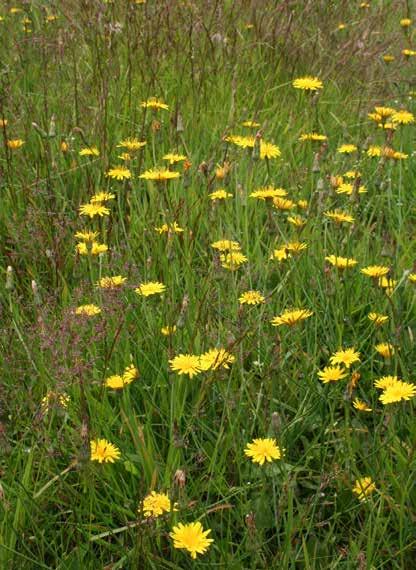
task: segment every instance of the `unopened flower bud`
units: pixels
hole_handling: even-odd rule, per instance
[[[179,469],[175,472],[174,477],[174,484],[180,488],[181,489],[185,488],[186,480],[186,475],[184,471],[180,469]]]
[[[6,272],[6,289],[8,290],[12,290],[14,286],[13,274],[13,270],[12,266],[8,266]]]

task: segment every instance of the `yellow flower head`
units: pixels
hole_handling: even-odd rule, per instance
[[[411,26],[412,22],[413,21],[409,18],[404,18],[400,20],[400,24],[403,28],[407,28]]]
[[[91,242],[95,240],[98,237],[99,233],[94,231],[88,231],[82,232],[80,231],[75,233],[75,238],[81,241],[86,242]]]
[[[360,353],[353,348],[347,348],[349,349],[340,350],[336,352],[331,356],[330,360],[331,364],[336,365],[341,364],[347,368],[351,368],[349,367],[356,362],[360,362]]]
[[[336,382],[348,376],[344,369],[339,366],[326,366],[322,371],[318,371],[318,375],[320,379],[324,384],[332,382]]]
[[[272,199],[287,196],[287,191],[282,188],[274,188],[272,185],[267,187],[263,187],[259,188],[251,193],[248,197],[255,198],[261,200]]]
[[[91,461],[97,461],[101,464],[106,462],[113,463],[120,458],[120,451],[116,446],[105,439],[90,440]]]
[[[105,206],[99,202],[97,203],[91,203],[83,204],[79,207],[80,215],[84,215],[92,218],[98,215],[100,217],[107,216],[110,214],[110,210]]]
[[[63,408],[67,408],[70,401],[70,396],[65,393],[61,393],[50,391],[49,390],[42,399],[41,404],[41,410],[43,414],[46,414],[52,407],[57,406]]]
[[[271,462],[277,459],[281,459],[283,455],[283,452],[277,444],[275,439],[269,438],[258,438],[247,444],[244,452],[246,456],[251,458],[254,463],[258,463],[262,465],[266,462],[264,461]]]
[[[116,275],[118,276],[105,277],[101,278],[98,283],[98,286],[104,289],[115,289],[119,288],[123,286],[127,280],[127,278],[120,275]]]
[[[146,297],[157,294],[161,294],[166,290],[166,286],[160,282],[150,281],[152,282],[145,282],[140,284],[139,287],[134,290],[139,295]]]
[[[415,122],[414,114],[405,110],[400,110],[395,112],[394,112],[391,118],[392,122],[396,124],[403,125],[410,124]]]
[[[354,217],[347,213],[340,210],[333,210],[335,211],[330,211],[324,212],[324,215],[338,224],[345,223],[350,223],[350,224],[354,223]]]
[[[337,150],[338,153],[343,154],[351,154],[357,151],[358,150],[356,145],[352,144],[344,144],[340,146],[339,146]]]
[[[199,356],[188,354],[180,354],[169,361],[171,370],[175,371],[180,375],[187,375],[191,378],[201,372],[201,367],[200,360]]]
[[[91,317],[91,316],[95,316],[101,313],[101,309],[97,306],[93,304],[85,304],[87,305],[82,305],[76,308],[75,313],[77,315],[81,315]]]
[[[129,365],[124,371],[123,375],[113,375],[106,378],[105,383],[106,387],[114,389],[121,389],[125,386],[129,384],[138,377],[139,373],[137,369],[133,365]]]
[[[121,165],[120,166],[111,168],[106,174],[106,176],[121,181],[127,179],[131,179],[132,175],[131,171],[127,168]]]
[[[346,194],[350,196],[354,191],[354,184],[350,183],[341,183],[336,190],[337,195],[338,194]],[[367,191],[365,186],[361,184],[358,188],[358,193],[366,193]]]
[[[107,192],[101,192],[96,194],[91,197],[90,202],[91,204],[95,204],[110,201],[114,199],[115,195],[111,193]]]
[[[387,375],[389,376],[385,376],[378,379],[374,382],[374,386],[379,389],[384,390],[388,387],[389,387],[395,384],[400,380],[397,376]]]
[[[323,88],[323,83],[319,78],[310,76],[307,76],[295,79],[292,83],[293,87],[297,89],[302,90],[309,92],[315,92]]]
[[[26,142],[21,139],[8,139],[6,143],[8,148],[12,150],[20,149],[25,143]]]
[[[101,154],[100,153],[97,147],[93,146],[94,147],[87,147],[80,150],[79,153],[80,156],[98,156]]]
[[[394,354],[394,348],[392,344],[388,343],[380,343],[375,346],[376,351],[382,356],[382,357],[387,359],[392,357]]]
[[[308,244],[305,242],[287,242],[284,247],[287,251],[295,255],[300,253],[306,249],[308,248]]]
[[[187,157],[184,155],[172,153],[168,153],[163,156],[163,160],[165,160],[169,162],[169,164],[173,164],[187,160]]]
[[[407,401],[416,396],[416,384],[408,383],[400,381],[396,381],[385,388],[383,392],[378,399],[385,405],[402,401]]]
[[[367,276],[378,279],[379,278],[384,276],[388,274],[389,270],[389,268],[385,266],[373,265],[360,269],[361,273]]]
[[[235,357],[224,349],[220,348],[221,349],[212,349],[204,353],[200,357],[199,365],[202,371],[215,370],[222,368],[229,369],[229,364],[235,363]]]
[[[318,142],[326,141],[327,140],[327,136],[313,132],[311,133],[305,133],[300,135],[299,140],[301,142],[309,141]]]
[[[284,211],[290,210],[296,207],[296,203],[293,201],[289,199],[278,197],[274,198],[273,199],[273,205],[276,209]]]
[[[139,178],[147,180],[157,181],[158,182],[165,181],[178,178],[180,177],[180,173],[175,171],[171,171],[165,168],[158,168],[154,169],[149,169],[139,176]]]
[[[353,492],[361,502],[366,501],[371,494],[376,491],[376,487],[371,477],[362,477],[364,478],[357,479],[354,486],[352,490]]]
[[[374,312],[370,312],[368,315],[369,320],[371,320],[376,326],[380,326],[388,322],[389,318],[387,315],[383,315],[379,313]]]
[[[258,128],[261,126],[260,123],[253,121],[247,120],[249,121],[244,121],[242,124],[242,126],[249,128]]]
[[[156,98],[157,97],[152,97],[147,100],[142,102],[141,105],[142,108],[157,110],[168,110],[169,106],[160,99]]]
[[[395,57],[393,55],[389,54],[385,54],[382,56],[385,63],[390,63],[394,61],[395,59]]]
[[[177,326],[175,325],[171,326],[165,326],[161,328],[161,333],[165,336],[169,336],[175,333],[177,329]]]
[[[231,198],[232,198],[233,194],[228,192],[224,189],[219,189],[209,194],[210,199],[213,201],[221,200],[225,200]]]
[[[170,235],[175,234],[179,234],[184,232],[184,229],[179,226],[176,221],[171,224],[164,223],[159,227],[155,227],[155,229],[160,235],[165,233]]]
[[[147,143],[146,141],[140,141],[136,138],[128,138],[121,141],[120,142],[117,146],[119,148],[123,148],[127,149],[128,152],[134,152],[144,147]]]
[[[221,266],[224,268],[232,271],[238,269],[240,266],[248,261],[247,257],[239,251],[235,250],[232,250],[226,253],[220,255]]]
[[[305,309],[290,309],[286,310],[278,316],[275,316],[271,321],[272,326],[279,326],[284,325],[293,326],[298,323],[312,316],[313,312],[309,310]]]
[[[226,239],[222,240],[219,240],[211,244],[211,247],[220,251],[238,251],[242,248],[238,242],[230,240],[224,240]]]
[[[295,226],[296,227],[301,228],[306,225],[306,220],[300,216],[299,215],[295,215],[293,216],[288,216],[287,218],[288,222]]]
[[[166,493],[158,493],[153,491],[143,499],[142,507],[143,513],[145,517],[157,517],[165,513],[169,513],[173,510],[177,510],[173,504],[172,506],[170,499]]]
[[[372,410],[366,403],[361,400],[357,398],[356,397],[353,401],[353,407],[358,410],[360,411],[367,412],[371,412]]]
[[[217,165],[217,166],[215,170],[215,175],[217,179],[218,180],[222,180],[226,178],[230,171],[231,167],[230,163],[224,161],[223,165]]]
[[[342,270],[346,269],[346,268],[355,266],[358,262],[358,261],[352,258],[346,258],[333,255],[325,256],[325,260],[335,267]]]
[[[261,304],[265,302],[265,297],[258,291],[252,290],[251,290],[244,292],[239,298],[239,300],[240,304],[255,305]]]
[[[207,537],[211,531],[210,529],[204,531],[200,521],[187,524],[179,523],[178,525],[173,527],[173,531],[169,533],[173,541],[174,548],[186,550],[190,553],[192,559],[196,559],[198,554],[204,554],[213,542],[213,539]]]

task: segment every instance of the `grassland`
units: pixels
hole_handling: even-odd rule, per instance
[[[64,2],[1,2],[0,183],[0,374],[0,568],[9,569],[306,569],[412,569],[416,558],[415,423],[414,408],[416,256],[415,167],[416,34],[410,2],[228,0]],[[213,541],[195,558],[173,544],[173,527],[199,521]],[[245,453],[256,438],[270,439],[279,456],[260,465]],[[409,395],[386,404],[375,381],[396,376]],[[147,516],[145,499],[153,491],[168,495],[168,506],[161,516]],[[358,355],[354,363],[343,362],[331,372],[340,377],[324,383],[335,352],[352,348]],[[297,323],[270,322],[292,308],[311,312]],[[111,462],[90,447],[101,438],[117,447]],[[309,75],[323,83],[313,91],[294,88],[293,81]],[[141,178],[143,173],[164,166],[174,179],[158,181]],[[163,284],[163,292],[146,296],[141,286],[149,281]],[[386,268],[385,280],[361,272],[374,264]],[[260,294],[258,305],[241,303],[243,293],[254,290]],[[175,366],[180,355],[190,355],[192,369]],[[221,251],[211,245],[226,239],[237,243]],[[110,175],[113,168],[129,170],[120,181]],[[323,140],[300,141],[302,134],[322,134]],[[259,188],[269,188],[269,198],[255,198]],[[351,260],[344,269],[335,266],[341,257]],[[168,153],[182,155],[176,162],[162,158]],[[271,189],[288,192],[275,201]],[[327,214],[343,211],[344,222]],[[354,145],[351,153],[339,152],[345,144]],[[129,138],[145,143],[135,150]],[[101,279],[119,276],[119,282]]]

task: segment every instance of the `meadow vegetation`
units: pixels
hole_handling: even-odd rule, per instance
[[[5,569],[306,569],[413,569],[416,557],[415,297],[416,293],[415,186],[416,34],[412,2],[341,0],[112,0],[15,1],[0,2],[0,375],[0,568]]]

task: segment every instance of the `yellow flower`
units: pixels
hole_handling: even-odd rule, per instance
[[[261,126],[260,123],[254,121],[250,121],[244,121],[242,124],[242,126],[250,128],[257,128]]]
[[[371,412],[372,410],[366,403],[361,400],[357,398],[356,397],[353,401],[353,407],[358,410],[361,411],[367,412]]]
[[[75,313],[77,315],[91,316],[95,316],[101,313],[101,309],[97,306],[93,304],[85,304],[87,305],[82,305],[76,308]]]
[[[105,379],[105,383],[106,387],[114,389],[121,389],[125,386],[129,384],[138,377],[139,373],[136,367],[129,365],[124,371],[123,375],[113,375]]]
[[[108,250],[108,246],[105,244],[101,244],[97,242],[94,241],[92,244],[91,250],[90,251],[91,255],[99,255],[107,252]]]
[[[341,364],[348,368],[354,363],[360,361],[360,353],[353,348],[349,348],[347,349],[338,351],[333,354],[330,359],[330,363],[334,365]]]
[[[333,220],[338,224],[344,223],[348,223],[352,224],[354,221],[354,217],[347,213],[340,210],[333,210],[335,211],[330,211],[324,212],[324,215],[329,218]]]
[[[367,155],[370,157],[378,157],[382,156],[382,149],[381,147],[376,145],[371,145],[367,150]]]
[[[187,375],[191,378],[201,372],[201,367],[200,360],[199,356],[188,354],[180,354],[169,361],[171,370],[175,371],[180,375]]]
[[[150,281],[152,282],[145,282],[140,284],[138,288],[135,289],[135,292],[139,295],[146,297],[156,294],[161,294],[166,290],[166,286],[160,282]]]
[[[139,178],[147,180],[161,181],[165,181],[178,178],[180,177],[180,173],[175,171],[171,171],[165,168],[158,168],[156,169],[149,169],[139,176]]]
[[[318,371],[318,375],[320,379],[324,384],[332,382],[336,382],[346,377],[347,373],[339,366],[326,366],[322,371]]]
[[[132,156],[131,154],[127,152],[124,152],[119,155],[118,154],[118,159],[119,158],[124,161],[128,161],[132,160]]]
[[[394,61],[395,59],[395,57],[393,55],[389,54],[385,54],[382,56],[385,63],[390,63]]]
[[[265,302],[265,297],[258,291],[254,290],[250,290],[245,292],[239,297],[239,300],[240,304],[255,305],[261,304]]]
[[[169,533],[173,541],[174,548],[186,550],[191,554],[191,559],[196,559],[197,554],[204,554],[210,546],[213,541],[213,539],[207,537],[211,531],[211,529],[204,531],[200,521],[187,524],[179,523],[178,525],[173,527],[173,531]]]
[[[111,193],[105,192],[101,192],[96,194],[91,197],[90,202],[91,204],[106,202],[114,199],[115,195]]]
[[[238,242],[229,240],[221,240],[211,243],[211,247],[220,251],[237,251],[241,249],[241,247]]]
[[[345,172],[344,176],[349,179],[355,179],[361,177],[361,172],[353,170],[348,170],[350,171]]]
[[[82,204],[79,208],[80,214],[88,216],[92,218],[97,215],[101,217],[106,216],[110,214],[110,210],[105,206],[100,203],[88,203],[86,204]]]
[[[264,461],[271,462],[277,459],[281,459],[283,455],[283,452],[277,444],[276,440],[271,438],[258,438],[247,444],[244,452],[246,456],[252,458],[253,463],[258,463],[262,465],[266,462]]]
[[[106,176],[114,179],[119,180],[131,179],[132,175],[131,171],[127,168],[121,165],[120,166],[111,168],[106,174]]]
[[[80,150],[79,155],[82,156],[98,156],[101,154],[100,153],[97,147],[93,146],[95,147],[87,147]]]
[[[116,446],[105,439],[99,439],[90,441],[91,459],[93,461],[97,461],[101,464],[107,462],[114,463],[114,461],[119,459],[121,454],[119,450]]]
[[[263,187],[259,188],[251,193],[248,197],[255,198],[260,200],[273,199],[278,197],[282,197],[287,196],[287,191],[282,188],[274,188],[272,185],[267,187]]]
[[[339,30],[340,31],[346,29],[347,26],[345,25],[347,24],[341,23],[339,25],[338,23],[337,30]]]
[[[371,477],[362,477],[364,478],[357,479],[354,486],[352,490],[355,495],[357,495],[357,498],[362,502],[366,501],[369,496],[376,490],[376,486]]]
[[[325,141],[327,140],[327,136],[313,132],[311,133],[305,133],[300,135],[299,140],[300,142],[311,141]]]
[[[85,242],[91,242],[95,240],[98,237],[99,233],[94,231],[87,231],[83,232],[76,232],[75,234],[75,238]]]
[[[308,248],[308,244],[305,242],[288,242],[284,246],[288,252],[295,254],[295,255],[300,253],[304,250]]]
[[[396,384],[399,380],[400,379],[396,376],[388,375],[389,376],[385,376],[378,379],[374,382],[374,386],[379,389],[384,390],[389,387]]]
[[[411,273],[408,275],[408,279],[411,283],[415,283],[416,285],[416,273]]]
[[[177,326],[175,325],[171,326],[165,326],[161,328],[161,333],[165,336],[169,336],[175,333],[177,329]]]
[[[337,189],[336,188],[336,193],[339,194],[343,194],[352,195],[355,185],[350,183],[341,183]],[[366,193],[367,191],[365,186],[361,184],[358,188],[358,193]]]
[[[8,121],[9,120],[5,119],[0,118],[0,128],[3,128],[8,125]]]
[[[159,227],[155,227],[155,229],[160,235],[164,233],[171,234],[176,234],[183,233],[184,229],[180,227],[177,223],[178,222],[173,222],[173,224],[169,224],[165,223],[161,226]]]
[[[306,200],[300,199],[302,200],[298,200],[297,205],[299,208],[303,209],[307,209],[308,205],[308,201]]]
[[[323,88],[323,83],[319,78],[310,76],[306,76],[293,80],[292,84],[294,88],[310,92],[319,90]]]
[[[133,152],[138,150],[144,147],[147,143],[146,141],[140,141],[136,138],[128,138],[121,141],[120,142],[117,146],[119,148],[124,148],[128,150],[129,152]]]
[[[343,270],[349,267],[351,267],[355,266],[358,262],[358,261],[352,258],[346,258],[333,255],[329,255],[331,256],[326,256],[325,259],[326,260],[332,265],[337,268]]]
[[[169,106],[166,104],[160,99],[153,97],[147,100],[142,102],[141,105],[142,108],[149,108],[154,110],[158,110],[160,109],[164,110],[168,110]]]
[[[108,277],[103,277],[98,281],[98,286],[104,289],[114,289],[119,288],[123,286],[127,280],[127,278],[120,275]]]
[[[382,357],[387,359],[392,357],[394,354],[394,347],[389,343],[380,343],[375,346],[376,351],[382,356]]]
[[[404,18],[400,20],[400,24],[403,28],[407,28],[407,27],[411,26],[412,22],[413,21],[409,18]]]
[[[379,400],[385,405],[402,401],[407,401],[416,396],[416,384],[408,383],[400,381],[396,381],[384,389],[383,393],[380,395]]]
[[[365,275],[374,278],[379,278],[388,274],[389,270],[389,268],[385,266],[374,265],[372,266],[368,266],[364,268],[361,269],[360,272]]]
[[[288,252],[287,248],[283,246],[283,247],[274,250],[271,256],[270,257],[271,260],[277,260],[280,262],[285,260],[291,257],[291,256]]]
[[[215,170],[215,175],[218,180],[222,180],[227,177],[227,176],[230,171],[231,167],[229,163],[224,161],[223,165],[217,165],[217,166]]]
[[[52,407],[57,406],[63,408],[67,408],[70,401],[70,397],[65,393],[59,393],[51,391],[48,391],[41,401],[41,410],[43,414],[46,414]]]
[[[368,317],[376,326],[380,326],[388,322],[389,318],[387,315],[383,315],[375,312],[369,312]]]
[[[278,316],[275,316],[271,321],[272,326],[279,326],[284,325],[293,326],[301,321],[306,319],[312,316],[313,312],[309,310],[305,309],[290,309],[286,310]]]
[[[285,211],[292,209],[296,207],[296,203],[289,199],[278,197],[274,198],[273,199],[273,205],[276,209],[280,210]]]
[[[209,194],[209,196],[212,201],[221,200],[225,200],[230,198],[234,195],[233,194],[228,192],[224,189],[219,189]]]
[[[384,119],[389,117],[395,113],[395,109],[391,107],[381,106],[375,106],[375,113],[380,116]]]
[[[235,270],[239,268],[240,266],[248,261],[247,257],[239,251],[232,250],[227,253],[220,255],[221,266],[226,269]]]
[[[143,513],[145,517],[157,517],[166,513],[176,510],[175,505],[171,505],[171,502],[167,494],[163,493],[158,493],[153,491],[145,497],[142,505]]]
[[[224,349],[220,348],[221,349],[212,349],[204,353],[200,357],[200,367],[202,371],[215,370],[222,368],[229,369],[229,364],[235,363],[235,357]]]
[[[166,154],[162,157],[164,161],[165,160],[169,161],[169,164],[173,164],[187,160],[187,157],[184,155],[177,154],[173,153],[169,153],[167,154]]]
[[[406,49],[408,48],[404,49],[403,49],[401,53],[406,57],[411,57],[416,56],[416,51],[411,49]]]
[[[276,158],[281,156],[281,152],[279,147],[269,142],[263,141],[265,140],[260,140],[260,159],[267,159]]]
[[[21,139],[8,139],[6,143],[8,148],[12,150],[20,149],[25,143],[26,142]]]
[[[296,227],[300,228],[302,227],[306,224],[306,220],[300,216],[299,215],[296,215],[292,216],[288,216],[287,218],[288,222],[295,226]]]
[[[357,146],[353,144],[342,144],[344,145],[339,146],[337,150],[338,153],[345,154],[351,154],[357,151]]]
[[[414,123],[415,121],[414,115],[412,113],[405,110],[400,110],[395,112],[394,112],[391,118],[393,123],[395,123],[403,125]]]

